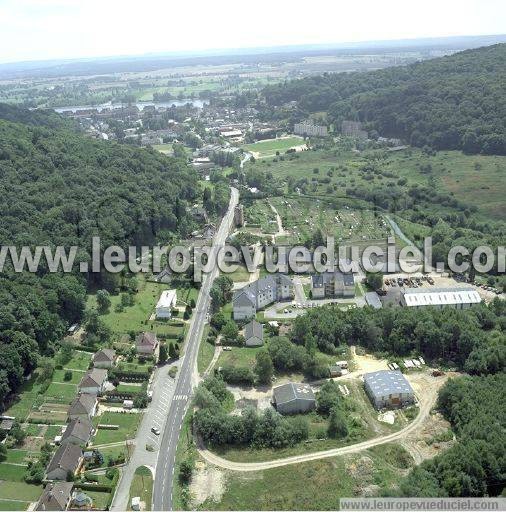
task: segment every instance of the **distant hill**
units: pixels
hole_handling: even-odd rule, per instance
[[[266,87],[262,92],[269,107],[282,105],[295,100],[301,111],[300,116],[313,112],[326,111],[331,122],[338,128],[345,119],[362,121],[369,132],[375,131],[384,136],[398,137],[415,146],[430,146],[436,149],[460,149],[468,153],[477,153],[506,155],[506,44],[497,44],[405,66],[363,73],[344,73],[315,76]]]

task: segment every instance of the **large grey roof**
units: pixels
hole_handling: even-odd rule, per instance
[[[73,486],[73,482],[55,482],[47,484],[35,510],[40,511],[62,511],[66,510],[68,501],[70,497]]]
[[[263,325],[257,321],[255,320],[250,321],[245,327],[245,339],[247,340],[253,337],[257,337],[261,339],[263,339]]]
[[[312,275],[312,284],[313,288],[321,288],[325,284],[327,284],[333,281],[338,281],[342,283],[346,286],[354,286],[354,278],[353,273],[349,272],[344,273],[338,270],[333,271],[328,271]]]
[[[70,407],[68,413],[69,415],[82,414],[90,414],[93,410],[96,404],[97,400],[96,396],[91,394],[86,393],[82,393],[75,398]]]
[[[88,420],[84,419],[73,419],[67,426],[62,436],[62,443],[66,441],[71,435],[76,438],[82,442],[82,444],[86,444],[89,440],[91,436],[92,424]]]
[[[280,404],[285,403],[299,399],[302,400],[315,400],[315,396],[311,388],[308,384],[300,383],[295,383],[291,382],[274,388],[273,393],[275,403],[279,405]]]
[[[114,349],[104,348],[95,353],[93,357],[93,361],[96,362],[108,362],[113,361],[116,356],[116,353]]]
[[[75,471],[79,464],[80,459],[82,455],[82,451],[80,447],[73,444],[67,443],[60,446],[53,456],[47,468],[47,474],[59,468],[65,471]]]
[[[289,277],[281,273],[279,274],[274,274],[265,276],[245,286],[234,293],[233,299],[233,303],[240,304],[243,300],[248,306],[250,301],[255,307],[257,303],[257,297],[259,293],[268,291],[270,289],[276,290],[278,285],[291,285],[292,283]]]
[[[79,384],[79,388],[86,387],[102,386],[102,385],[107,379],[107,369],[93,368],[86,373]]]
[[[364,380],[375,397],[379,398],[389,394],[408,393],[413,393],[413,389],[402,373],[400,371],[396,371],[382,370],[384,371],[379,371],[368,373],[364,375]]]
[[[476,289],[471,287],[451,287],[447,288],[408,288],[403,291],[405,301],[408,306],[444,305],[467,304],[476,304],[481,302],[481,298]]]

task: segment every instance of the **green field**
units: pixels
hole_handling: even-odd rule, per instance
[[[254,367],[256,354],[264,348],[262,347],[231,347],[231,351],[222,351],[217,362],[217,366],[224,366],[228,365],[233,366],[246,366],[252,368]]]
[[[29,505],[30,502],[17,501],[7,500],[0,499],[0,511],[22,511],[27,509]]]
[[[151,510],[153,483],[153,479],[151,471],[145,466],[140,466],[135,470],[134,477],[130,486],[129,505],[130,506],[132,497],[140,497],[141,501],[145,503],[145,508],[142,510]]]
[[[84,376],[84,372],[76,370],[70,370],[72,373],[72,378],[66,381],[64,377],[67,370],[55,370],[53,374],[52,381],[55,383],[61,383],[66,385],[71,384],[78,385]]]
[[[262,158],[276,155],[276,152],[284,153],[290,148],[304,144],[304,138],[296,136],[291,136],[291,137],[263,140],[255,143],[242,146],[243,150],[258,154]]]
[[[42,486],[27,484],[23,482],[5,480],[0,482],[0,500],[25,500],[28,502],[33,501],[37,501],[42,493]]]
[[[18,419],[25,419],[28,415],[37,401],[41,401],[42,398],[40,392],[42,384],[38,381],[36,372],[31,379],[24,383],[19,390],[19,394],[17,399],[13,403],[5,412],[6,415],[15,417]]]
[[[24,477],[26,466],[21,466],[21,465],[5,463],[0,463],[0,480],[6,480],[16,482],[24,482]]]
[[[65,364],[63,368],[73,370],[85,372],[88,369],[93,355],[87,352],[78,351],[74,351],[73,356],[70,361]]]
[[[175,338],[184,332],[184,327],[174,325],[182,320],[177,319],[167,322],[153,321],[149,320],[162,291],[170,288],[170,285],[147,281],[144,274],[138,274],[138,286],[139,290],[135,297],[135,305],[127,307],[121,312],[115,311],[115,306],[120,303],[121,295],[111,296],[111,305],[109,313],[101,316],[101,318],[108,327],[116,334],[126,334],[131,331],[138,332],[145,330],[153,330],[156,334],[169,336]],[[187,295],[191,297],[195,295],[197,291],[185,289],[186,290],[178,290],[178,303],[182,300],[186,299]],[[90,308],[96,307],[96,300],[94,295],[89,295],[88,300],[87,307]]]
[[[215,345],[207,342],[207,335],[209,331],[209,327],[207,324],[204,328],[204,332],[199,346],[199,350],[197,360],[197,364],[198,372],[201,374],[206,370],[211,362],[214,355],[215,349]]]
[[[369,450],[358,454],[319,460],[256,472],[231,472],[226,475],[226,489],[219,504],[209,499],[202,506],[202,510],[339,510],[339,497],[363,496],[369,489],[379,494],[382,490],[391,489],[398,481],[400,477],[413,461],[400,445],[386,445],[379,450]]]
[[[126,413],[106,411],[102,414],[94,418],[93,423],[96,427],[98,424],[105,425],[118,425],[119,429],[115,430],[103,429],[98,429],[93,442],[94,445],[106,444],[120,442],[134,438],[141,419],[141,414],[131,413]]]
[[[44,395],[49,399],[53,398],[57,399],[60,403],[68,403],[70,404],[77,394],[77,386],[74,384],[66,384],[52,381]]]

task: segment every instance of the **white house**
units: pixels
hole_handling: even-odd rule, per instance
[[[175,289],[170,290],[164,290],[162,293],[156,306],[156,318],[171,318],[172,312],[172,308],[176,307],[177,297],[177,293]]]

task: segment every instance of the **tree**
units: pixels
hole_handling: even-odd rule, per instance
[[[64,373],[64,381],[71,381],[73,375],[71,370],[66,370]]]
[[[169,351],[166,344],[165,343],[161,343],[160,345],[159,352],[159,362],[161,363],[165,363],[167,360],[169,355]]]
[[[367,272],[366,277],[366,282],[368,286],[374,290],[378,290],[382,288],[383,284],[383,276],[382,274],[378,272],[374,273],[370,272]]]
[[[100,290],[98,290],[96,294],[97,308],[99,313],[104,314],[108,313],[109,309],[110,309],[111,303],[110,295],[108,291],[104,289]]]
[[[181,484],[186,485],[190,482],[192,476],[193,470],[193,464],[191,460],[187,459],[186,459],[181,462],[179,470],[179,479],[181,483]]]
[[[4,444],[0,444],[0,462],[2,462],[6,460],[7,456],[7,449]]]
[[[263,350],[256,354],[255,361],[255,373],[257,376],[258,381],[262,384],[270,384],[272,380],[273,374],[273,364],[270,356],[268,352]]]
[[[328,430],[328,435],[333,438],[345,438],[348,434],[348,428],[346,422],[345,416],[341,410],[338,406],[333,406],[330,412]]]
[[[179,356],[179,354],[177,348],[174,344],[175,343],[170,342],[168,350],[168,355],[171,360],[177,359]]]
[[[323,384],[318,393],[316,397],[317,407],[317,412],[322,416],[328,416],[333,408],[337,406],[339,403],[340,394],[338,385],[334,380],[329,380]]]
[[[226,341],[230,343],[231,342],[235,342],[237,339],[239,332],[238,326],[237,325],[233,320],[229,320],[223,327],[221,332],[225,340]]]

